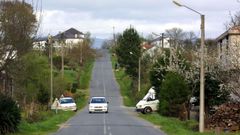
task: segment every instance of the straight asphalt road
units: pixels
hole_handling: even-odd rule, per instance
[[[109,102],[109,113],[105,114],[106,113],[95,113],[89,114],[88,111],[88,106],[87,106],[68,121],[59,129],[56,135],[163,135],[165,134],[153,125],[148,122],[137,117],[131,114],[128,110],[123,107],[118,85],[114,78],[114,75],[112,71],[112,67],[110,57],[107,50],[100,50],[102,57],[97,58],[96,62],[95,62],[92,74],[92,79],[90,85],[90,96],[105,96]]]

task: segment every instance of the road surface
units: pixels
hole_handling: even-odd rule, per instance
[[[105,114],[106,113],[95,113],[89,114],[87,105],[83,110],[79,112],[62,126],[55,135],[165,135],[159,129],[154,127],[152,124],[133,115],[124,107],[122,105],[122,101],[119,90],[118,84],[116,83],[112,69],[110,57],[106,50],[101,50],[102,57],[98,58],[95,63],[92,74],[92,79],[90,85],[90,96],[105,96],[109,102],[109,113]]]

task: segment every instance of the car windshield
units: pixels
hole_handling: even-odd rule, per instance
[[[103,98],[93,98],[91,101],[91,103],[106,103],[106,100]]]
[[[65,99],[60,99],[60,102],[61,104],[74,103],[73,99],[69,98],[63,98]]]

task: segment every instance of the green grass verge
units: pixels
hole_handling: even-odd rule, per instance
[[[47,115],[49,116],[43,121],[32,123],[27,123],[26,121],[22,121],[20,124],[19,128],[19,132],[12,134],[13,135],[45,135],[49,133],[54,132],[59,128],[59,125],[67,120],[75,114],[75,112],[71,111],[58,111],[58,114],[54,114],[56,113],[52,111],[52,112],[49,111]]]
[[[125,72],[123,69],[120,69],[116,71],[114,70],[115,77],[117,82],[118,82],[120,89],[121,95],[123,98],[123,104],[126,106],[135,106],[135,101],[131,97],[131,93],[130,93],[132,88],[131,87],[132,80],[131,79]],[[111,56],[112,65],[113,69],[115,66],[115,62],[116,64],[117,60],[116,56],[111,55],[113,56]]]
[[[80,81],[80,89],[84,89],[88,88],[90,83],[92,71],[94,63],[94,60],[90,60],[92,61],[87,62],[83,68],[82,71],[80,68],[81,72]]]
[[[75,112],[71,111],[58,111],[57,115],[54,111],[46,111],[48,112],[43,112],[45,117],[44,120],[37,122],[31,123],[25,122],[27,121],[22,120],[19,126],[19,130],[17,133],[11,134],[9,135],[44,135],[55,132],[59,129],[60,125],[76,114]],[[92,68],[93,68],[94,60],[92,60],[85,64],[85,65],[82,69],[80,83],[84,86],[80,87],[81,89],[82,90],[77,90],[76,93],[80,97],[75,100],[77,104],[78,109],[80,110],[87,104],[89,93],[89,86],[91,78]],[[67,79],[68,82],[72,82],[76,81],[77,72],[72,70],[65,70],[64,75]]]
[[[166,134],[171,135],[214,135],[216,134],[212,132],[214,131],[209,131],[202,133],[197,132],[199,131],[193,131],[192,128],[193,125],[196,125],[196,122],[192,121],[180,121],[179,119],[175,118],[165,117],[160,115],[156,113],[152,113],[154,114],[145,115],[141,114],[138,116],[140,117],[148,121],[149,121],[155,125],[160,126],[158,127],[166,133]],[[240,135],[240,133],[223,133],[220,135]]]

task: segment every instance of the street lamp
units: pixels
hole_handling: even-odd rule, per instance
[[[141,57],[139,57],[138,60],[138,92],[140,92],[141,86]],[[132,55],[133,55],[133,52],[128,52]]]
[[[174,0],[173,1],[173,3],[180,7],[184,7],[200,15],[201,19],[201,27],[200,25],[201,33],[201,58],[200,75],[200,108],[199,125],[199,130],[200,132],[204,132],[204,77],[205,79],[204,72],[204,48],[205,32],[205,15],[204,15],[197,11],[185,5],[181,4],[178,2]]]

